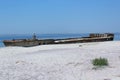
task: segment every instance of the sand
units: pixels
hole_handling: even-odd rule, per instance
[[[102,42],[84,43],[66,44],[48,45],[44,45],[33,47],[6,47],[0,48],[0,80],[120,80],[120,41],[111,41],[107,42]],[[106,58],[108,59],[109,65],[101,68],[93,69],[95,68],[92,64],[92,60],[99,57]]]

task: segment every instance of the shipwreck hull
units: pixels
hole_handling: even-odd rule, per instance
[[[28,39],[30,40],[25,39],[15,40],[4,40],[3,42],[5,46],[19,46],[28,47],[40,45],[51,44],[60,44],[75,43],[80,43],[93,42],[97,42],[110,41],[114,40],[114,34],[110,33],[106,33],[104,34],[90,34],[90,36],[88,37],[77,38],[73,38],[59,39],[49,39],[39,40],[34,37],[33,39]]]
[[[20,46],[29,47],[38,45],[39,44],[35,41],[24,41],[14,42],[4,41],[3,44],[4,42],[5,46]]]
[[[101,37],[99,38],[82,38],[78,39],[80,38],[76,39],[70,39],[58,40],[54,43],[59,44],[65,43],[63,44],[72,43],[81,43],[94,42],[98,42],[109,41],[113,41],[113,37]]]
[[[3,42],[5,46],[19,46],[28,47],[40,45],[51,44],[55,43],[54,42],[54,40],[28,40],[18,41],[14,40],[16,41],[10,41],[7,40],[3,41]]]

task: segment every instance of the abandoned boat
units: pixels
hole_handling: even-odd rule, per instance
[[[36,38],[36,34],[35,36],[34,34],[32,39],[18,39],[8,40],[4,40],[3,42],[5,46],[19,46],[28,47],[40,45],[51,44],[61,44],[74,43],[78,43],[93,42],[97,42],[108,41],[112,41],[114,38],[114,34],[112,33],[106,33],[102,34],[90,34],[89,37],[74,38],[70,38],[60,39],[40,39],[40,40]]]

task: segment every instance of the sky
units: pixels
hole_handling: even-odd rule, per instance
[[[42,34],[47,33],[51,34],[52,33],[83,33],[110,32],[120,32],[120,0],[0,0],[0,34],[25,34],[38,33]]]

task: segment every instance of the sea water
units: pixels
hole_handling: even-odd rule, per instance
[[[84,33],[80,34],[36,34],[37,38],[40,39],[60,39],[69,38],[73,38],[86,37],[90,35],[87,33],[82,34]],[[13,34],[11,35],[7,34],[9,35],[0,35],[0,47],[4,47],[3,40],[7,40],[18,39],[31,39],[32,37],[32,35],[28,34]],[[114,41],[115,40],[120,40],[120,33],[115,33]]]

